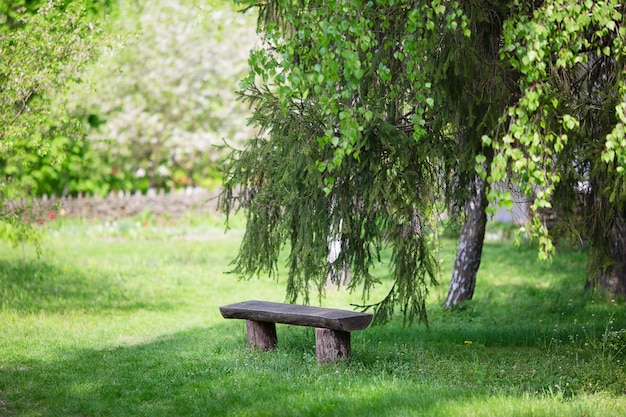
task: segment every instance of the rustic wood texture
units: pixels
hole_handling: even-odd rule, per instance
[[[316,348],[318,363],[321,364],[343,360],[349,360],[351,356],[350,332],[332,330],[328,329],[316,328]]]
[[[248,341],[250,349],[258,349],[263,351],[267,351],[275,348],[277,343],[277,336],[275,323],[253,321],[251,320],[246,320],[246,325]]]
[[[343,310],[301,305],[289,304],[252,300],[228,305],[220,307],[220,312],[224,318],[245,319],[261,322],[280,323],[329,329],[347,332],[365,329],[370,323],[372,319],[372,314]]]

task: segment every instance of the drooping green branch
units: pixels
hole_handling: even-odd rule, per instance
[[[622,171],[626,146],[623,127],[624,89],[625,78],[622,70],[625,48],[626,30],[621,2],[611,0],[595,2],[551,0],[542,3],[538,8],[528,11],[521,8],[517,15],[504,22],[504,43],[501,54],[503,59],[519,72],[520,99],[508,108],[503,118],[503,134],[498,137],[484,137],[485,145],[494,147],[495,155],[489,180],[494,183],[508,177],[512,171],[519,181],[521,188],[533,201],[531,208],[533,219],[528,231],[541,245],[540,255],[543,259],[553,254],[555,249],[547,226],[540,217],[541,210],[553,208],[553,196],[560,182],[570,173],[600,158],[607,163],[617,162],[610,170]],[[605,142],[605,149],[591,158],[585,150],[590,143]],[[590,178],[588,172],[578,176],[578,183],[588,182]],[[497,199],[510,198],[494,191],[491,197]],[[587,123],[596,118],[593,128]],[[580,140],[586,143],[581,149]]]
[[[441,174],[441,162],[451,147],[442,144],[451,138],[429,126],[435,101],[431,97],[432,62],[442,33],[457,29],[470,34],[458,3],[436,1],[419,4],[413,2],[328,0],[248,2],[260,6],[265,44],[250,54],[251,75],[243,82],[242,97],[250,101],[254,113],[250,121],[261,133],[242,151],[237,151],[227,160],[222,207],[227,213],[238,207],[247,213],[247,227],[233,271],[247,277],[265,272],[277,274],[283,248],[288,252],[287,300],[308,302],[314,289],[321,297],[328,279],[339,284],[337,272],[344,264],[351,267],[350,289],[361,289],[365,299],[378,280],[371,271],[384,247],[392,248],[391,266],[395,283],[389,297],[372,305],[380,322],[390,318],[389,312],[399,305],[408,320],[426,320],[425,301],[428,285],[435,280],[435,265],[429,246],[429,224],[433,206],[440,204],[447,176]],[[341,249],[334,261],[328,264],[329,240],[339,239]]]

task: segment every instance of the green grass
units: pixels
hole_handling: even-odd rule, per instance
[[[178,226],[151,224],[146,228],[131,219],[110,225],[55,221],[49,225],[44,255],[40,262],[3,242],[0,247],[0,416],[492,416],[621,416],[626,414],[626,373],[623,340],[609,344],[602,335],[626,327],[625,300],[611,300],[583,293],[585,253],[564,249],[552,263],[540,263],[533,248],[515,248],[509,243],[487,243],[474,300],[453,312],[440,309],[448,284],[432,289],[429,311],[430,331],[421,326],[403,327],[401,317],[387,325],[352,333],[353,360],[349,363],[317,366],[313,329],[278,325],[279,349],[269,353],[249,352],[242,321],[222,319],[217,308],[221,305],[251,298],[282,301],[285,283],[262,278],[244,282],[226,273],[242,234],[241,223],[225,236],[221,224],[211,219],[191,219]],[[359,295],[330,289],[324,305],[349,308],[350,303],[360,303]],[[442,253],[442,277],[448,278],[453,264],[454,241],[446,241]],[[381,296],[389,282],[385,281],[374,297]]]

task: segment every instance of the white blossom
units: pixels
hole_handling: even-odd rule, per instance
[[[234,11],[229,1],[219,6],[206,6],[201,0],[156,0],[144,3],[136,10],[130,1],[122,1],[120,16],[128,16],[117,23],[126,29],[127,42],[124,47],[104,57],[89,75],[91,88],[85,103],[79,104],[106,122],[91,134],[90,139],[99,142],[100,149],[120,161],[120,166],[133,166],[132,171],[142,168],[148,177],[165,176],[177,168],[190,172],[218,158],[217,146],[225,142],[237,146],[254,135],[247,125],[248,109],[237,99],[236,90],[247,69],[249,50],[256,44],[255,16]]]

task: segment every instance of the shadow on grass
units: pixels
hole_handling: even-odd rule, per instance
[[[0,367],[0,392],[5,398],[5,411],[10,415],[43,415],[47,416],[88,415],[129,416],[219,416],[242,415],[256,416],[323,415],[359,416],[371,411],[376,415],[395,415],[403,393],[390,387],[384,388],[372,386],[372,379],[361,380],[350,376],[340,375],[330,368],[322,368],[300,357],[281,351],[264,354],[248,352],[243,346],[240,332],[235,332],[237,337],[223,337],[235,328],[227,324],[208,329],[195,329],[141,345],[120,347],[108,350],[86,350],[69,354],[50,363],[42,363],[14,368]],[[429,398],[434,398],[433,389],[429,389]]]
[[[0,307],[6,310],[27,313],[45,312],[50,313],[61,313],[78,310],[93,312],[112,310],[134,310],[141,309],[166,311],[175,307],[168,302],[149,300],[124,286],[124,277],[104,273],[93,269],[80,270],[75,268],[60,267],[41,261],[33,261],[29,262],[0,260]]]
[[[535,351],[505,353],[462,345],[444,348],[435,344],[418,345],[409,341],[418,339],[418,333],[398,335],[400,340],[394,340],[396,329],[377,328],[357,333],[353,343],[355,354],[352,363],[317,366],[311,329],[279,326],[279,349],[268,353],[249,352],[246,345],[244,327],[238,319],[207,328],[195,328],[141,344],[69,351],[52,360],[0,366],[0,415],[13,416],[214,416],[399,416],[450,415],[449,410],[467,402],[489,402],[495,397],[509,401],[527,400],[525,389],[540,389],[554,384],[554,372],[563,362],[559,359],[534,359]],[[521,410],[513,414],[497,411],[490,415],[530,415]]]
[[[402,383],[392,378],[365,372],[363,366],[343,365],[321,367],[310,359],[310,352],[297,352],[303,339],[302,332],[283,338],[283,347],[270,353],[249,352],[246,348],[241,322],[221,325],[206,329],[194,329],[144,344],[119,347],[103,350],[85,350],[72,352],[51,362],[0,367],[0,397],[4,397],[0,415],[59,416],[84,415],[131,416],[341,416],[345,417],[377,415],[394,416],[426,412],[438,403],[462,400],[466,395],[462,391],[408,379]]]

